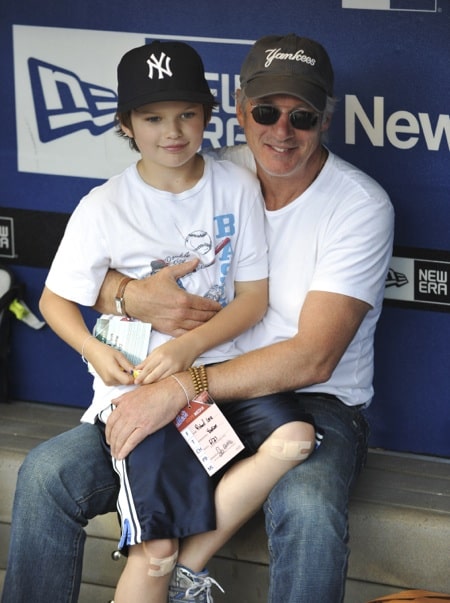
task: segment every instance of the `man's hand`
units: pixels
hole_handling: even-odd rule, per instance
[[[176,337],[204,323],[214,316],[221,308],[220,304],[212,300],[188,293],[177,285],[178,279],[194,271],[198,264],[198,260],[193,260],[180,264],[163,268],[159,272],[141,280],[131,280],[126,287],[125,302],[126,310],[129,315],[142,321],[151,323],[156,330]],[[109,271],[106,277],[95,306],[98,311],[109,314],[115,314],[114,299],[122,275],[114,271]]]
[[[171,422],[186,404],[186,399],[181,389],[175,380],[168,379],[151,385],[141,386],[132,391],[127,393],[111,401],[116,407],[107,420],[106,429],[106,440],[111,448],[111,453],[114,458],[121,460],[125,458],[143,439]]]

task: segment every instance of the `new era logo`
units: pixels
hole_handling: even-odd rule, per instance
[[[408,284],[408,279],[406,275],[391,268],[390,268],[387,275],[386,280],[385,286],[390,287],[394,286],[397,287],[401,287]]]
[[[44,142],[48,142],[82,129],[87,129],[92,135],[97,136],[110,129],[114,126],[114,117],[116,109],[117,97],[114,91],[97,85],[82,81],[74,72],[62,68],[30,57],[28,63],[40,140]]]
[[[7,257],[12,258],[15,256],[14,233],[14,226],[13,219],[9,217],[0,217],[0,257]]]

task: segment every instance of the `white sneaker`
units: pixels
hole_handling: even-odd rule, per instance
[[[193,572],[184,566],[177,564],[173,573],[169,586],[169,594],[168,603],[183,603],[187,602],[202,603],[213,603],[213,599],[211,593],[211,588],[214,584],[223,592],[225,592],[215,579],[209,577],[208,571],[204,570],[198,573]]]

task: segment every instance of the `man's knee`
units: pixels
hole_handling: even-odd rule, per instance
[[[19,470],[17,483],[18,485],[27,489],[40,489],[42,485],[47,483],[51,480],[55,479],[55,469],[53,463],[50,462],[45,448],[45,442],[30,451],[25,458]]]

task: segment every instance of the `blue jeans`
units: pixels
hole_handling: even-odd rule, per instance
[[[305,411],[311,414],[317,427],[321,428],[324,434],[323,442],[307,461],[288,472],[272,490],[264,506],[270,554],[270,584],[268,602],[273,603],[342,603],[344,595],[348,556],[348,506],[350,490],[366,459],[369,430],[366,420],[359,410],[350,408],[337,401],[303,395],[299,396]]]
[[[111,459],[102,445],[99,430],[91,424],[82,424],[40,445],[29,452],[19,472],[13,508],[11,539],[2,599],[2,603],[23,603],[30,602],[77,603],[81,578],[84,545],[86,536],[84,529],[90,519],[97,515],[115,510],[118,491],[117,477],[112,468]]]
[[[84,528],[91,517],[114,510],[119,486],[109,456],[101,444],[99,429],[85,423],[40,445],[30,452],[20,470],[14,503],[10,549],[2,599],[2,603],[75,603],[78,599],[85,539]],[[342,602],[348,555],[347,544],[348,530],[347,513],[349,490],[365,457],[367,445],[367,426],[359,411],[347,408],[338,402],[314,397],[300,396],[305,411],[313,415],[316,425],[324,431],[324,441],[307,462],[287,474],[272,491],[265,505],[266,521],[271,560],[269,602],[274,603],[295,603]]]

